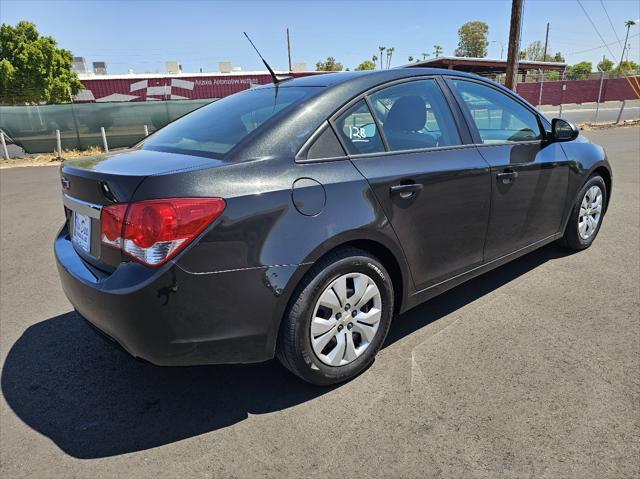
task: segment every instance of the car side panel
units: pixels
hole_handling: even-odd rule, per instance
[[[136,192],[134,200],[173,196],[222,197],[228,202],[224,213],[208,231],[175,260],[177,265],[186,272],[204,277],[226,271],[264,270],[262,286],[270,295],[278,298],[276,306],[264,304],[264,315],[257,315],[255,321],[270,322],[266,348],[273,350],[279,325],[290,296],[301,279],[316,260],[333,248],[350,241],[366,239],[377,242],[390,250],[400,265],[404,285],[410,284],[406,263],[394,232],[365,179],[349,160],[303,164],[297,164],[291,159],[245,162],[240,169],[231,165],[226,168],[147,178]],[[324,206],[314,215],[305,214],[305,201],[315,204],[318,197],[324,197]],[[203,310],[214,309],[214,296],[198,295]],[[316,182],[303,182],[294,205],[292,186],[297,179],[312,179]],[[254,310],[260,310],[259,304]]]
[[[565,212],[561,231],[564,231],[578,193],[586,181],[596,169],[603,168],[609,173],[609,177],[613,184],[613,175],[611,167],[604,150],[600,145],[590,143],[584,136],[579,136],[576,140],[569,142],[564,142],[560,144],[566,155],[569,162],[569,172],[567,200],[565,206]],[[607,191],[607,208],[611,199],[612,191]]]

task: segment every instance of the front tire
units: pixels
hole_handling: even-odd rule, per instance
[[[369,367],[385,339],[392,319],[394,304],[394,293],[391,279],[383,264],[375,257],[364,251],[353,248],[345,248],[329,255],[317,263],[305,277],[295,293],[281,326],[277,349],[277,357],[286,368],[306,381],[318,385],[330,385],[350,380]]]
[[[597,235],[601,226],[607,203],[607,194],[606,185],[602,177],[598,175],[591,176],[581,189],[576,200],[566,227],[562,243],[567,248],[576,251],[582,250],[590,247]]]

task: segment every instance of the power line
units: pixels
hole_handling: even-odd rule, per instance
[[[618,36],[612,21],[609,15],[603,0],[600,0],[600,2],[609,22],[610,25],[618,42],[620,46],[623,50],[623,52],[625,47],[624,47],[619,37]]]
[[[602,42],[602,43],[607,49],[613,58],[615,56],[607,43],[604,39],[597,27],[582,4],[581,0],[577,0],[577,2],[583,11],[585,15],[600,38]]]
[[[579,54],[604,48],[608,45],[613,45],[618,43],[614,41],[607,44],[601,45],[594,47],[582,50],[572,52],[568,52],[567,55]],[[634,38],[640,36],[640,32],[639,34],[635,34],[630,36],[629,38]]]

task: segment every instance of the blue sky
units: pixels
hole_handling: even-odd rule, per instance
[[[178,60],[187,72],[217,70],[217,61],[228,60],[245,70],[264,69],[242,34],[246,29],[272,66],[287,69],[285,27],[291,30],[293,62],[305,62],[312,69],[317,61],[331,55],[350,69],[378,52],[378,46],[395,47],[393,65],[405,64],[409,55],[417,56],[424,52],[432,53],[434,43],[442,45],[445,55],[452,55],[457,43],[457,29],[466,21],[481,20],[488,23],[490,44],[489,57],[500,58],[501,43],[507,47],[511,1],[493,0],[404,2],[400,1],[324,1],[320,2],[286,1],[150,1],[64,1],[0,0],[0,21],[13,24],[22,19],[35,22],[40,32],[55,37],[61,46],[90,61],[107,61],[110,73],[126,73],[130,67],[137,73],[164,71],[164,60]],[[586,60],[596,63],[609,51],[600,47],[602,42],[575,0],[526,0],[522,39],[523,46],[534,40],[544,40],[546,23],[551,22],[550,41],[551,52],[562,51],[569,63]],[[605,0],[604,4],[620,38],[624,40],[626,19],[640,19],[640,3],[636,0]],[[621,51],[600,0],[581,0],[604,38],[618,61]],[[632,28],[630,58],[638,63],[640,51],[640,25]]]

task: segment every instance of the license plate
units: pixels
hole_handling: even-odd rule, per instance
[[[91,220],[89,216],[74,212],[73,241],[78,247],[88,253],[90,252],[91,238]]]

